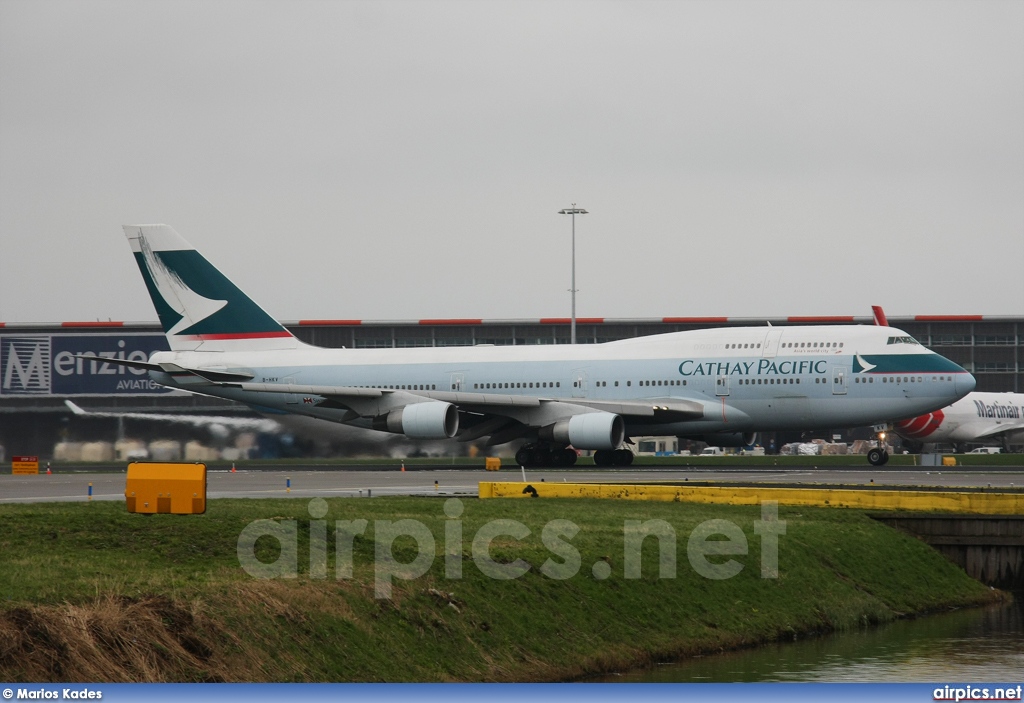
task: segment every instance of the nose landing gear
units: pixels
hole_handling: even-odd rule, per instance
[[[889,461],[889,453],[885,448],[884,439],[885,441],[887,426],[876,427],[878,446],[869,450],[867,454],[867,458],[870,464],[874,466],[883,466]]]

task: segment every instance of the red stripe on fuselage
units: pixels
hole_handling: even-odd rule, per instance
[[[902,422],[898,425],[906,434],[915,435],[923,429],[931,419],[931,413]]]
[[[903,434],[916,439],[927,437],[936,431],[941,425],[944,419],[944,414],[941,409],[932,413],[908,420],[902,421],[896,425]]]

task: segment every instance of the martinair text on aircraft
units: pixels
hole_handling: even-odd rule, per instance
[[[973,400],[975,405],[978,417],[989,418],[1007,418],[1020,419],[1022,409],[1012,404],[1006,405],[1002,405],[997,401],[991,404],[985,403],[979,400]]]

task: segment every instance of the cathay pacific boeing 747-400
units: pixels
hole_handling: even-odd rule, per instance
[[[580,450],[593,450],[596,465],[628,465],[634,455],[622,445],[635,435],[675,435],[721,445],[749,443],[757,431],[847,428],[915,417],[945,407],[973,390],[976,380],[960,366],[930,351],[902,331],[886,326],[842,326],[740,327],[668,333],[598,344],[374,349],[328,349],[303,344],[235,286],[168,225],[132,225],[124,228],[171,348],[145,361],[107,359],[103,361],[143,369],[159,384],[276,410],[422,439],[476,440],[486,438],[491,445],[526,439],[516,458],[522,465],[571,465]],[[884,463],[887,455],[875,449],[872,463]]]

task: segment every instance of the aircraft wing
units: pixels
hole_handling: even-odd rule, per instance
[[[1024,422],[1017,422],[1015,423],[1004,423],[993,425],[981,431],[977,432],[973,437],[979,440],[995,438],[1003,434],[1024,430]]]
[[[413,403],[429,400],[453,403],[461,410],[483,414],[506,415],[515,418],[519,410],[544,406],[564,407],[564,417],[584,412],[583,408],[607,412],[630,418],[654,418],[663,422],[696,420],[704,417],[704,406],[700,402],[677,398],[659,398],[642,401],[607,401],[578,398],[566,400],[528,396],[442,391],[418,391],[338,386],[247,383],[254,375],[238,369],[191,369],[168,363],[159,364],[88,355],[75,355],[83,359],[140,369],[161,371],[196,385],[222,385],[239,388],[243,391],[302,395],[315,405],[324,405],[315,396],[330,402],[330,406],[347,408],[357,415],[372,416]]]
[[[337,386],[247,383],[223,384],[252,392],[283,393],[309,397],[312,402],[316,396],[365,416],[376,414],[383,410],[426,400],[449,402],[463,410],[477,413],[516,416],[520,410],[545,406],[566,406],[567,415],[577,414],[576,408],[587,408],[621,415],[625,417],[648,418],[657,417],[666,421],[696,420],[704,417],[704,405],[698,402],[677,398],[661,398],[648,401],[605,401],[581,398],[563,399],[547,399],[543,397],[446,391],[417,391]]]

